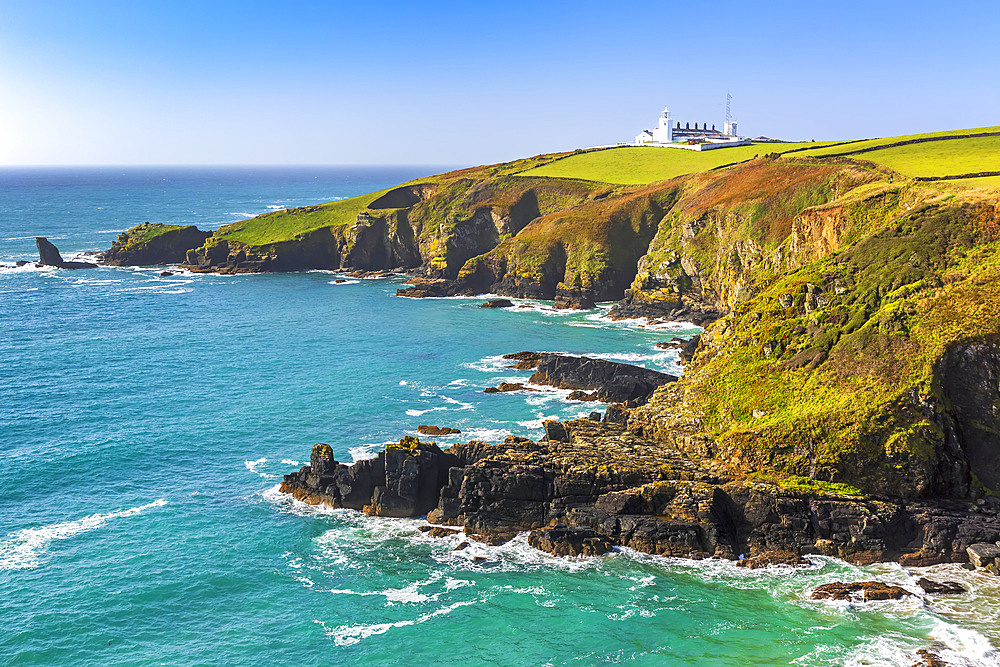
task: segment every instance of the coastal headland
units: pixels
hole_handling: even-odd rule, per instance
[[[608,409],[604,418],[548,423],[544,439],[455,445],[447,450],[407,437],[372,460],[345,466],[334,461],[330,447],[315,446],[310,465],[286,477],[281,489],[302,500],[389,516],[422,516],[439,525],[463,526],[470,537],[496,542],[530,529],[534,546],[562,554],[599,553],[614,544],[675,556],[773,559],[788,563],[815,552],[858,562],[893,560],[913,564],[969,561],[969,548],[1000,541],[1000,213],[1000,128],[832,144],[764,144],[702,153],[626,148],[549,155],[433,176],[361,197],[270,213],[204,233],[189,227],[147,224],[122,234],[103,259],[112,264],[179,263],[190,271],[232,273],[321,269],[408,272],[413,280],[400,296],[423,297],[484,293],[555,300],[556,307],[588,308],[598,301],[617,301],[609,316],[690,321],[705,327],[682,376]]]

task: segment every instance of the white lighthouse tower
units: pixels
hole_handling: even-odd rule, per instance
[[[665,107],[659,119],[657,127],[652,132],[654,142],[661,143],[672,143],[673,139],[673,129],[671,125],[670,114],[669,110]]]

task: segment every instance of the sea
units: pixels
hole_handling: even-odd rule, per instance
[[[9,265],[37,258],[34,236],[47,236],[68,260],[108,248],[119,232],[145,221],[198,225],[203,230],[280,208],[325,202],[381,189],[443,168],[142,168],[0,169],[0,314],[0,664],[8,665],[700,665],[912,665],[918,649],[930,646],[952,665],[1000,665],[1000,579],[949,565],[907,570],[893,563],[859,567],[831,558],[813,557],[808,568],[739,569],[729,561],[662,558],[621,548],[601,558],[559,558],[530,549],[523,534],[506,545],[455,549],[462,535],[437,540],[418,531],[421,519],[390,519],[304,505],[277,492],[281,476],[307,463],[312,443],[329,442],[339,462],[360,461],[424,424],[459,428],[462,434],[434,439],[442,446],[471,439],[499,442],[510,434],[538,438],[544,418],[572,418],[603,410],[601,404],[570,402],[560,389],[485,395],[482,389],[502,381],[525,381],[528,373],[511,370],[500,356],[524,350],[562,351],[681,373],[675,351],[658,349],[655,343],[698,333],[687,323],[612,322],[604,316],[610,303],[588,312],[554,310],[551,302],[515,299],[515,309],[480,309],[483,297],[414,300],[394,296],[404,278],[354,279],[325,271],[264,275],[160,275],[173,267],[62,269]],[[865,604],[812,601],[809,594],[817,584],[877,578],[919,593],[917,576],[961,581],[969,592]]]

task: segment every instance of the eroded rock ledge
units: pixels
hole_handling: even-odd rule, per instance
[[[522,531],[531,531],[530,544],[560,555],[597,554],[616,544],[648,553],[691,558],[779,555],[782,559],[809,554],[833,555],[858,564],[892,560],[914,565],[966,561],[968,546],[1000,540],[1000,501],[985,506],[954,502],[912,501],[791,492],[751,475],[735,476],[716,461],[698,461],[628,431],[621,424],[588,420],[546,423],[547,436],[538,442],[512,436],[499,445],[473,441],[443,449],[410,436],[387,448],[377,458],[347,466],[334,461],[330,445],[316,444],[309,465],[285,477],[280,490],[306,503],[358,509],[374,515],[398,517],[426,515],[430,523],[462,527],[471,538],[490,543],[503,543]]]

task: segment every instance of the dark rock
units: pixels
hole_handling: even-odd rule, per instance
[[[684,342],[679,355],[679,363],[686,364],[690,362],[697,350],[700,342],[701,335],[699,334]]]
[[[426,525],[428,526],[419,526],[418,530],[427,534],[432,537],[441,538],[457,534],[462,531],[456,529],[438,526]]]
[[[44,266],[53,266],[65,269],[86,269],[97,268],[96,264],[88,262],[70,262],[64,261],[56,247],[44,237],[35,237],[36,245],[39,252],[40,260],[40,264]]]
[[[441,436],[445,436],[455,434],[460,434],[462,430],[448,427],[440,427],[432,425],[418,425],[417,432],[422,435]]]
[[[18,267],[22,267],[28,264],[29,264],[29,262],[24,260],[20,260],[15,262],[15,266]]]
[[[592,309],[596,307],[594,295],[592,291],[586,288],[574,286],[570,287],[560,283],[556,288],[555,298],[553,306],[556,309]]]
[[[545,437],[550,441],[569,442],[569,434],[565,426],[562,422],[553,420],[547,420],[542,423],[545,430]]]
[[[511,383],[503,382],[495,387],[488,387],[484,389],[484,393],[502,393],[516,391],[534,391],[536,390],[526,387],[520,383]]]
[[[331,446],[325,443],[316,443],[312,449],[310,459],[310,468],[314,474],[323,476],[332,474],[338,464],[335,460]]]
[[[509,308],[514,306],[514,303],[508,299],[502,298],[495,299],[489,300],[481,304],[479,308]]]
[[[471,546],[469,542],[465,541],[464,541],[460,543],[452,550],[455,551],[461,551]]]
[[[567,396],[567,400],[573,400],[590,402],[599,400],[597,392],[593,392],[589,393],[582,390],[574,390]]]
[[[887,600],[897,600],[912,594],[901,587],[874,581],[848,583],[836,582],[819,586],[811,593],[811,598],[816,600],[829,599],[865,602]]]
[[[629,409],[621,404],[610,404],[605,412],[603,421],[606,423],[612,423],[624,425],[627,424]]]
[[[518,370],[527,370],[536,368],[545,355],[537,352],[521,352],[511,354],[503,355],[503,358],[518,361],[511,367]]]
[[[585,357],[554,354],[545,354],[538,364],[536,371],[528,381],[534,384],[550,385],[565,389],[595,390],[600,400],[607,402],[645,402],[657,387],[677,380],[675,376],[632,365]]]
[[[609,553],[613,547],[612,541],[607,537],[587,528],[569,528],[561,524],[554,527],[532,531],[529,535],[528,540],[530,546],[557,556],[595,556]]]
[[[782,552],[776,551],[757,556],[740,558],[737,562],[737,566],[752,569],[756,569],[778,565],[786,565],[796,567],[808,566],[810,563],[797,553],[791,552]]]
[[[939,654],[934,649],[922,648],[916,651],[919,661],[913,665],[916,667],[951,667],[950,663],[941,658]]]
[[[965,587],[960,583],[948,581],[942,582],[933,581],[925,578],[920,578],[917,582],[921,589],[930,594],[960,594],[966,592]]]
[[[684,347],[685,341],[679,338],[674,338],[669,341],[661,341],[656,343],[656,349],[681,349]]]
[[[337,284],[339,284],[347,282],[347,280],[343,278],[339,278],[334,281]]]
[[[395,295],[404,297],[417,298],[450,296],[454,296],[460,293],[461,289],[460,285],[453,280],[439,278],[435,279],[423,278],[418,277],[410,280],[411,287],[398,289]]]
[[[602,416],[600,412],[598,411],[594,411],[590,413],[588,418],[593,421],[598,422],[602,421]]]
[[[174,272],[170,271],[162,271],[160,274],[161,277],[169,277],[175,275]]]

